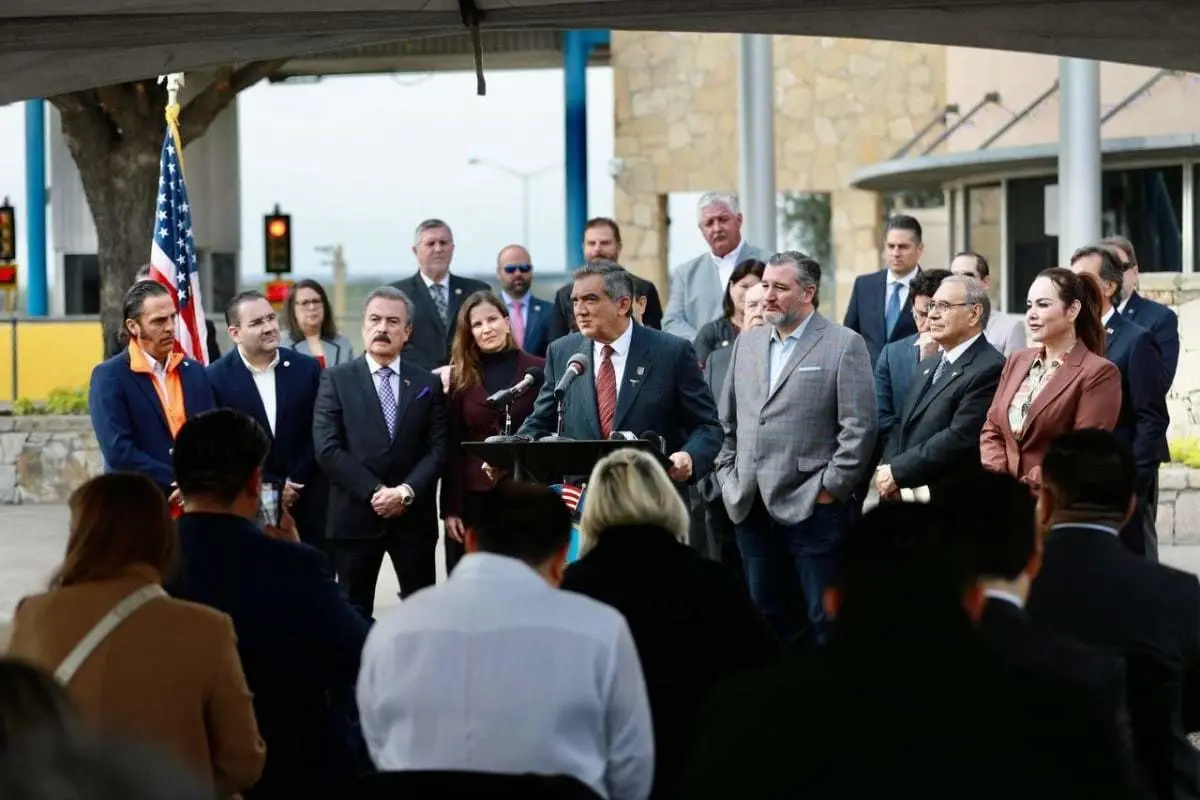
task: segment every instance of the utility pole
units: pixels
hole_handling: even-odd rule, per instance
[[[331,246],[323,246],[315,248],[317,252],[330,256],[330,260],[324,261],[322,265],[331,266],[333,271],[332,304],[335,321],[340,321],[346,315],[346,293],[345,288],[347,268],[342,244]]]

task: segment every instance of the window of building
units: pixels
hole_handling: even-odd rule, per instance
[[[1002,264],[1002,219],[1003,205],[1002,186],[998,183],[993,185],[973,186],[967,187],[964,193],[966,227],[962,250],[976,252],[983,256],[989,264],[990,292],[994,306],[1000,307],[1003,287]]]

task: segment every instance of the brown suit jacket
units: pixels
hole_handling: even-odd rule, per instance
[[[1033,491],[1040,487],[1041,464],[1050,443],[1056,437],[1072,430],[1096,428],[1112,431],[1117,423],[1122,401],[1120,373],[1111,362],[1091,352],[1080,342],[1068,355],[1063,365],[1041,391],[1030,408],[1020,441],[1014,436],[1008,420],[1008,411],[1013,399],[1042,348],[1022,349],[1008,358],[981,432],[980,448],[983,467],[998,472],[1006,472],[1028,484]]]
[[[267,752],[259,733],[230,618],[212,608],[163,597],[146,603],[114,630],[79,668],[68,688],[84,719],[101,729],[161,746],[175,755],[223,794],[234,794],[249,788],[259,779]],[[53,672],[100,619],[124,598],[150,583],[161,583],[161,577],[149,566],[135,565],[111,580],[80,583],[23,599],[15,612],[9,653]]]
[[[463,493],[489,491],[494,484],[483,471],[483,462],[477,457],[464,454],[461,447],[462,442],[482,441],[489,436],[502,433],[504,417],[502,410],[494,410],[485,405],[488,393],[480,383],[473,387],[450,395],[447,411],[448,435],[447,459],[441,494],[441,516],[463,516]],[[532,410],[534,402],[541,387],[535,385],[512,403],[512,434],[516,432]],[[518,355],[516,367],[510,386],[520,380],[525,370],[532,366],[543,367],[544,359],[521,351]]]

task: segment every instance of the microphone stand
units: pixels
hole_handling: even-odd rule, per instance
[[[510,398],[503,407],[504,419],[503,430],[501,434],[490,436],[485,439],[485,442],[492,443],[501,443],[511,441],[513,438],[511,429],[512,427],[512,421],[511,410],[514,399]]]
[[[564,421],[564,404],[565,398],[557,397],[557,414],[556,433],[541,438],[539,441],[572,441],[563,435]]]

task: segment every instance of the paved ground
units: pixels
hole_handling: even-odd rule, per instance
[[[0,652],[4,649],[7,639],[7,628],[14,607],[21,597],[44,588],[49,576],[63,555],[67,533],[67,511],[65,506],[47,505],[0,505]],[[377,589],[376,610],[384,613],[398,605],[398,582],[389,561],[385,558]],[[1165,547],[1160,555],[1164,562],[1200,575],[1200,546]],[[437,558],[439,579],[444,579],[444,565],[442,549],[439,545]]]

